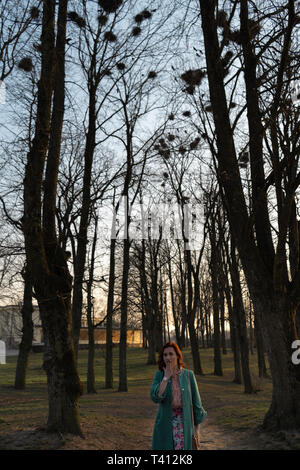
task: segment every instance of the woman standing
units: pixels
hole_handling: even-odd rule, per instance
[[[186,369],[182,359],[182,354],[178,346],[173,342],[168,342],[163,347],[160,353],[158,363],[159,370],[155,374],[151,387],[150,395],[153,401],[159,405],[153,432],[152,445],[152,450],[188,450],[192,449],[192,436],[200,438],[200,424],[206,416],[207,412],[203,409],[196,380],[193,371]],[[191,393],[192,397],[195,429],[193,429],[193,419],[191,405]]]

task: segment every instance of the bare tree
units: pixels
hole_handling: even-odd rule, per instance
[[[299,381],[296,369],[291,360],[291,343],[298,335],[295,325],[296,311],[300,301],[299,278],[300,274],[299,265],[292,275],[292,280],[288,277],[286,243],[292,203],[299,183],[297,173],[293,174],[289,180],[289,191],[283,192],[281,184],[285,175],[276,162],[276,140],[273,121],[278,116],[278,109],[292,36],[295,23],[294,1],[290,1],[279,9],[279,13],[288,13],[284,28],[278,34],[283,38],[278,62],[275,67],[277,71],[274,87],[274,95],[269,115],[275,147],[273,152],[275,185],[278,208],[278,228],[277,245],[275,249],[271,235],[266,193],[266,181],[263,165],[262,138],[263,132],[259,107],[259,81],[256,81],[259,56],[254,49],[254,41],[260,29],[259,24],[263,19],[263,12],[259,11],[257,27],[253,29],[253,20],[248,15],[248,6],[246,1],[240,0],[240,36],[234,36],[228,23],[227,32],[242,45],[245,68],[245,82],[250,140],[249,147],[251,171],[253,210],[250,219],[245,202],[228,109],[224,85],[224,72],[221,61],[214,1],[204,1],[200,0],[200,4],[211,102],[216,132],[218,151],[218,178],[224,193],[230,225],[240,256],[257,317],[261,324],[268,352],[273,382],[273,390],[272,403],[264,421],[264,428],[271,429],[298,428],[300,421],[300,412],[298,396]],[[261,48],[261,53],[269,48],[277,35],[273,33]],[[268,14],[268,21],[278,14],[275,9]]]
[[[71,328],[71,301],[72,279],[68,269],[65,253],[58,244],[55,225],[55,216],[57,177],[59,161],[64,97],[64,78],[67,5],[67,0],[60,0],[57,18],[57,35],[55,39],[55,0],[46,0],[43,5],[43,16],[41,42],[42,60],[39,85],[35,134],[27,159],[24,183],[24,215],[22,220],[24,233],[27,264],[35,295],[38,301],[45,343],[44,362],[43,366],[47,374],[49,403],[48,428],[81,435],[77,405],[82,389],[76,367],[73,344],[70,334]],[[44,184],[44,194],[42,199],[42,181],[45,163],[47,163]],[[54,101],[51,115],[52,96]]]

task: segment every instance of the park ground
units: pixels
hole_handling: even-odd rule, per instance
[[[157,366],[146,366],[147,352],[141,349],[128,348],[128,392],[118,392],[118,349],[114,348],[114,389],[104,389],[105,371],[105,361],[104,350],[96,350],[95,366],[97,395],[84,393],[79,402],[80,420],[85,439],[68,434],[62,435],[45,433],[47,417],[47,398],[46,377],[42,367],[42,353],[31,353],[28,370],[26,391],[14,390],[14,378],[17,356],[8,356],[6,365],[0,365],[0,450],[55,450],[150,450],[152,433],[157,407],[150,399],[149,390]],[[201,450],[255,450],[300,449],[300,433],[282,432],[267,434],[259,430],[271,401],[272,387],[271,378],[260,379],[257,374],[257,361],[256,354],[250,355],[252,376],[257,392],[253,394],[244,394],[243,385],[233,383],[233,357],[230,350],[222,356],[223,368],[223,376],[214,376],[213,349],[201,349],[200,353],[204,376],[196,375],[203,405],[207,412],[207,417],[201,425]],[[80,351],[78,364],[81,379],[85,387],[87,364],[87,351]],[[183,350],[185,364],[192,369],[192,360],[190,350]]]

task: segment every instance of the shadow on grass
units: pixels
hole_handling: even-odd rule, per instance
[[[37,428],[24,431],[20,430],[10,433],[1,435],[0,450],[55,450],[61,448],[64,444],[64,438],[57,433],[49,433],[43,428]]]

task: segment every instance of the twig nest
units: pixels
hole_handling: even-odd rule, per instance
[[[225,11],[224,10],[220,10],[217,12],[216,19],[217,26],[224,27],[226,26],[227,20],[227,15]]]
[[[122,4],[122,0],[98,0],[98,2],[101,8],[108,13],[112,13],[116,11],[121,5]]]
[[[195,87],[191,85],[189,86],[182,91],[184,91],[191,95],[193,95],[195,91]]]
[[[142,11],[141,15],[142,15],[144,19],[149,19],[152,15],[152,13],[145,9],[145,10]]]
[[[98,17],[98,21],[100,25],[104,26],[107,22],[108,21],[108,17],[105,15],[99,15]]]
[[[252,39],[260,32],[261,28],[260,22],[250,19],[249,18],[248,23],[250,38]]]
[[[138,36],[140,35],[142,30],[141,29],[141,28],[137,26],[133,28],[132,31],[132,36]]]
[[[200,69],[190,70],[192,69],[188,70],[181,75],[181,79],[185,81],[189,86],[193,86],[200,85],[203,78],[206,74],[205,72]]]
[[[229,62],[231,58],[232,58],[234,54],[233,51],[229,51],[231,50],[227,51],[224,57],[224,59],[228,62]]]
[[[154,71],[150,71],[148,75],[149,80],[150,79],[153,79],[157,77],[157,73]]]
[[[231,41],[236,43],[240,45],[242,44],[242,39],[241,32],[238,30],[231,31],[231,29],[228,33],[228,39]]]
[[[111,31],[106,31],[104,35],[104,39],[108,41],[109,42],[115,42],[117,40],[117,36]]]
[[[172,121],[173,119],[174,121],[175,117],[173,113],[171,113],[170,115],[169,113],[168,119]]]
[[[194,139],[190,144],[190,149],[192,150],[196,149],[200,141],[200,138],[198,137]]]
[[[144,18],[142,14],[137,14],[134,18],[135,22],[138,24],[140,24],[143,20]]]
[[[30,16],[33,18],[38,18],[39,16],[39,9],[36,7],[32,7],[30,10]]]
[[[222,65],[224,68],[227,67],[229,62],[232,57],[233,53],[230,51],[229,50],[221,60]]]
[[[122,70],[121,71],[125,69],[125,64],[120,62],[118,64],[117,62],[116,68],[117,66],[118,70]]]
[[[86,26],[86,22],[84,18],[79,16],[75,11],[70,11],[72,12],[68,12],[67,17],[68,15],[68,19],[76,24],[81,28],[85,27]]]
[[[169,159],[170,157],[170,150],[168,149],[161,149],[161,147],[158,151],[159,154],[165,159]]]
[[[191,112],[187,110],[188,111],[184,111],[182,114],[184,115],[182,116],[189,117],[191,116]]]
[[[32,61],[30,57],[23,57],[18,64],[18,67],[23,70],[27,72],[28,72],[32,71],[33,67]]]

